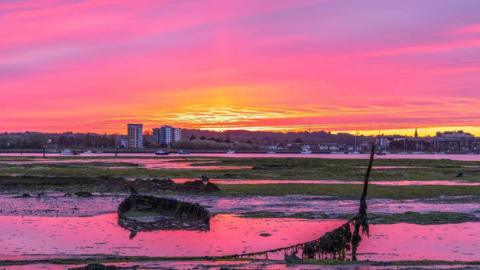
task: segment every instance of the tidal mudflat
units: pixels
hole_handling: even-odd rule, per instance
[[[0,224],[2,231],[0,242],[0,266],[15,269],[68,269],[95,262],[148,269],[166,267],[189,269],[193,267],[245,269],[287,269],[284,252],[251,258],[233,259],[227,256],[281,248],[316,239],[353,216],[358,209],[358,199],[366,161],[354,159],[343,160],[327,159],[264,158],[183,157],[170,160],[132,157],[108,158],[81,157],[70,160],[59,158],[24,158],[2,157],[0,161]],[[370,237],[364,236],[358,251],[358,262],[328,262],[347,269],[387,269],[413,266],[442,268],[473,267],[480,262],[479,244],[480,216],[480,163],[475,161],[431,160],[385,160],[378,160],[372,174],[368,205],[370,223]],[[170,229],[136,232],[132,238],[132,233],[119,225],[117,210],[119,204],[132,192],[133,187],[135,192],[196,203],[206,207],[212,216],[208,231]],[[326,262],[302,260],[294,262],[293,269],[314,269],[321,263],[324,268]],[[202,175],[212,178],[211,182],[219,187],[219,191],[198,188]],[[196,178],[200,180],[195,184],[187,184]],[[150,166],[149,161],[160,165]],[[164,176],[174,180],[162,180]]]

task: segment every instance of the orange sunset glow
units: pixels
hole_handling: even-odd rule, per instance
[[[127,122],[142,122],[148,128],[164,124],[187,128],[218,130],[244,129],[249,130],[294,131],[317,130],[371,134],[411,134],[417,126],[421,135],[431,135],[440,130],[464,130],[480,136],[480,1],[466,1],[460,6],[453,0],[434,7],[431,1],[331,1],[306,0],[284,1],[172,1],[77,1],[48,0],[44,1],[0,1],[0,131],[26,131],[59,132],[63,131],[124,133]]]

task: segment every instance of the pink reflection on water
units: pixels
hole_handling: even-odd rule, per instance
[[[0,161],[0,164],[20,165],[29,164],[59,164],[80,163],[88,165],[88,163],[96,163],[100,162],[105,163],[112,163],[112,166],[107,168],[132,168],[127,166],[115,166],[114,163],[128,163],[137,164],[148,169],[184,169],[207,170],[230,170],[251,169],[253,166],[233,166],[207,165],[207,164],[216,162],[215,160],[199,159],[191,161],[186,161],[177,159],[159,158],[109,158],[97,158],[77,157],[73,158],[66,157],[50,159],[34,159],[10,161]]]
[[[45,255],[53,258],[83,255],[104,254],[150,256],[216,256],[261,251],[290,245],[315,239],[345,222],[339,220],[319,221],[295,219],[262,219],[242,218],[231,215],[219,215],[212,218],[211,231],[205,232],[183,231],[167,231],[141,232],[132,240],[128,240],[129,232],[119,227],[116,222],[116,214],[107,214],[93,217],[0,217],[0,225],[2,229],[2,237],[0,241],[0,260],[36,258]],[[480,258],[480,239],[478,235],[480,223],[471,223],[435,225],[394,224],[390,225],[371,225],[371,237],[364,237],[359,249],[359,259],[364,260],[388,261],[397,260],[454,260],[471,261]],[[269,236],[260,236],[264,233],[272,234]],[[275,254],[281,260],[282,254]]]
[[[219,153],[193,153],[189,155],[174,154],[168,155],[171,157],[180,157],[184,156],[199,157],[217,157],[240,158],[320,158],[343,159],[369,159],[369,154],[311,154],[289,153],[268,154],[266,153],[237,153],[233,154]],[[376,156],[376,159],[446,159],[462,161],[480,161],[480,154],[388,154],[384,155]],[[41,157],[42,153],[0,153],[0,156],[15,157],[19,157],[23,156],[28,157]],[[117,157],[155,157],[154,153],[119,153]],[[116,155],[113,153],[101,153],[99,154],[96,153],[92,154],[83,154],[79,157],[112,157]],[[51,154],[49,152],[48,157],[62,157],[62,155],[57,153]]]
[[[370,183],[374,185],[395,186],[407,186],[428,185],[453,186],[480,186],[480,182],[469,182],[465,181],[449,180],[431,180],[423,181],[405,180],[401,180],[399,181],[374,181]]]
[[[2,229],[2,237],[0,241],[0,259],[34,257],[27,254],[59,255],[102,254],[156,256],[216,256],[261,251],[290,245],[314,239],[319,237],[343,223],[339,220],[319,221],[292,219],[258,219],[242,218],[231,215],[217,215],[211,221],[211,230],[207,232],[174,230],[176,231],[167,231],[141,232],[132,240],[129,239],[129,232],[118,226],[116,214],[106,214],[93,217],[26,217],[8,216],[0,217],[0,225]],[[267,232],[270,236],[260,236]]]
[[[480,223],[471,223],[436,225],[395,224],[389,225],[375,225],[371,226],[371,234],[370,238],[364,237],[359,249],[360,256],[359,259],[363,260],[367,259],[381,261],[408,260],[446,260],[471,261],[480,259],[480,237],[478,233],[480,229]]]

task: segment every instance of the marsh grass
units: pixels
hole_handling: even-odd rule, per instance
[[[0,175],[14,174],[67,176],[76,175],[95,176],[104,175],[134,177],[138,176],[153,177],[187,178],[194,177],[204,174],[212,178],[240,179],[315,180],[358,180],[363,178],[364,169],[368,161],[359,159],[320,159],[298,158],[210,158],[205,162],[206,158],[175,158],[175,162],[185,162],[192,163],[193,167],[198,166],[227,166],[226,170],[198,170],[194,168],[184,169],[147,169],[129,162],[112,162],[104,163],[99,161],[85,164],[79,163],[46,164],[10,165],[0,164]],[[472,161],[432,160],[411,160],[401,159],[397,160],[383,159],[376,161],[375,167],[381,167],[372,171],[371,180],[454,180],[459,172],[463,172],[462,180],[480,180],[480,162]],[[228,169],[228,166],[249,166],[253,169]],[[132,168],[119,168],[111,169],[110,166],[121,167],[128,166]],[[391,167],[387,169],[380,169],[386,166]],[[121,160],[129,159],[122,156]]]
[[[221,195],[236,196],[254,195],[269,196],[302,195],[321,196],[332,196],[348,198],[358,198],[362,190],[362,185],[335,184],[327,185],[316,184],[312,185],[306,184],[284,184],[280,185],[270,184],[263,184],[261,185],[220,185]],[[389,186],[384,186],[372,185],[369,189],[369,198],[400,199],[417,199],[433,198],[441,196],[455,196],[480,195],[480,186]]]

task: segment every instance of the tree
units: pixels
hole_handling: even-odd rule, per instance
[[[295,143],[303,144],[304,142],[302,139],[298,138],[294,140],[294,144]]]

